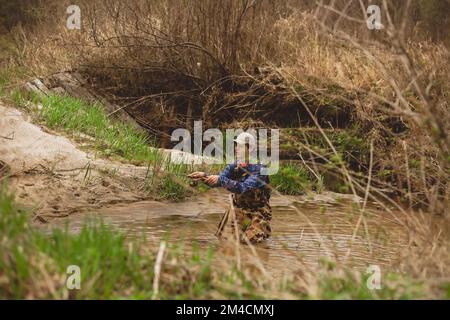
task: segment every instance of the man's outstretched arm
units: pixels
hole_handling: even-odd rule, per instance
[[[253,189],[262,188],[265,184],[265,177],[257,173],[252,173],[246,180],[242,182],[236,181],[226,177],[219,176],[218,184],[231,192],[236,193],[243,193]]]
[[[205,183],[212,187],[219,187],[221,186],[219,182],[220,179],[230,179],[231,177],[232,172],[235,168],[236,165],[234,164],[230,164],[225,167],[225,169],[218,175],[210,175],[206,177]]]

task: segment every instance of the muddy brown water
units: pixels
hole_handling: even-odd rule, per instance
[[[266,271],[280,274],[305,268],[315,268],[326,256],[356,268],[366,269],[369,265],[390,266],[398,257],[400,252],[406,245],[405,229],[401,226],[400,213],[390,212],[372,203],[367,204],[364,216],[356,233],[354,228],[358,223],[362,201],[347,195],[325,193],[325,194],[305,196],[274,196],[271,200],[273,215],[272,225],[273,233],[272,237],[264,243],[256,246],[254,252],[247,246],[241,246],[240,253],[242,264],[255,258],[255,254]],[[220,219],[228,204],[228,198],[225,191],[213,190],[200,197],[177,203],[168,203],[149,201],[118,205],[95,212],[75,214],[66,219],[55,220],[51,226],[68,225],[69,230],[74,233],[79,232],[88,219],[99,218],[105,223],[122,232],[128,237],[144,237],[149,246],[158,248],[161,241],[180,244],[189,252],[193,242],[197,243],[202,250],[211,247],[215,248],[214,260],[223,261],[235,259],[235,251],[232,255],[214,235]]]

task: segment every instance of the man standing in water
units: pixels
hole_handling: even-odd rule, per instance
[[[213,187],[223,187],[232,192],[232,198],[239,237],[242,242],[250,241],[252,244],[259,243],[270,237],[271,233],[270,221],[272,217],[271,208],[269,202],[270,198],[269,177],[261,174],[262,165],[251,159],[250,155],[257,144],[248,143],[255,138],[250,133],[241,133],[235,141],[235,153],[238,159],[245,159],[244,161],[240,160],[236,160],[234,164],[230,164],[218,175],[212,175],[208,176],[203,172],[194,172],[188,176],[193,179],[202,179],[209,185]],[[224,225],[228,221],[221,221],[217,235],[221,235]],[[231,231],[234,232],[234,218],[232,215],[231,220]]]

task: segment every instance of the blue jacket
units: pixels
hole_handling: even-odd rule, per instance
[[[232,177],[233,171],[237,168],[238,164],[234,163],[235,164],[229,164],[219,175],[218,186],[224,187],[231,192],[240,194],[254,189],[262,188],[268,184],[269,180],[267,175],[262,175],[260,172],[263,165],[261,164],[249,164],[241,168],[248,174],[243,176],[237,180],[233,180]]]

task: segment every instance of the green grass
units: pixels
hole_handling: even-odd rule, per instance
[[[325,130],[326,134],[338,153],[338,156],[334,155],[330,159],[332,166],[344,164],[357,171],[361,171],[361,165],[368,166],[370,155],[370,146],[369,142],[365,137],[365,133],[356,124],[350,128],[337,130]],[[305,148],[298,142],[307,143],[309,148],[321,155],[325,156],[331,153],[330,147],[320,131],[316,129],[295,128],[283,129],[284,138],[281,145],[281,149],[287,151],[293,155]]]
[[[297,164],[285,164],[280,166],[279,171],[275,174],[270,177],[270,182],[273,188],[280,192],[284,194],[293,195],[300,195],[305,193],[313,189],[313,187],[317,187],[319,184],[314,182],[309,171],[304,167]]]
[[[149,162],[155,162],[159,157],[159,153],[146,133],[137,129],[131,125],[111,119],[105,112],[100,104],[91,104],[69,96],[54,95],[50,95],[38,99],[34,96],[33,101],[42,105],[42,109],[37,112],[40,119],[44,121],[46,125],[53,129],[58,129],[74,135],[82,133],[90,136],[95,139],[95,149],[103,155],[108,156],[116,155],[124,159],[137,164],[146,164]],[[13,100],[20,103],[19,98],[13,96]]]
[[[193,189],[189,187],[190,179],[186,177],[189,173],[194,171],[193,166],[182,164],[173,164],[168,161],[164,166],[165,170],[164,174],[160,175],[160,178],[156,177],[156,185],[157,191],[159,195],[162,199],[167,199],[175,201],[187,197],[193,193]]]

